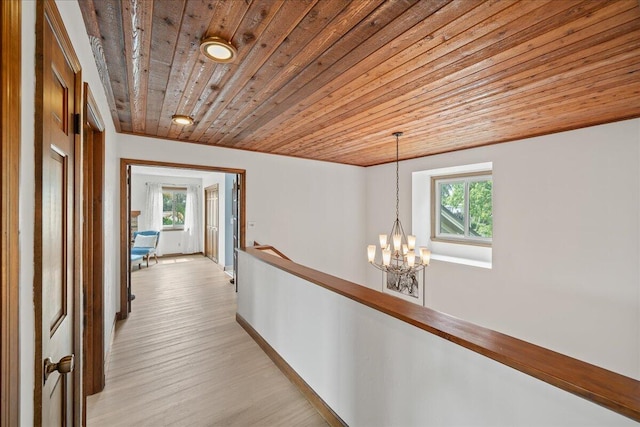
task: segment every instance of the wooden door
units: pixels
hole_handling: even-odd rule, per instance
[[[219,193],[218,186],[216,183],[215,188],[212,192],[212,204],[211,208],[212,220],[212,250],[213,258],[217,263],[219,259],[219,198]]]
[[[75,137],[79,131],[79,101],[76,96],[80,90],[79,64],[73,53],[54,3],[47,1],[40,4],[38,32],[42,64],[37,77],[37,98],[41,103],[41,120],[37,119],[39,142],[36,149],[36,189],[35,300],[36,324],[39,331],[36,335],[36,356],[35,423],[48,426],[71,425],[78,422],[80,396],[79,371],[72,373],[75,364],[79,364],[81,355],[73,356],[79,344],[78,305],[81,254],[79,223],[80,192],[79,177],[79,140]]]
[[[205,188],[205,256],[213,260],[212,234],[211,215],[211,208],[212,196],[210,188]]]
[[[205,213],[205,255],[215,262],[218,262],[219,256],[219,248],[218,244],[219,238],[219,190],[218,183],[205,189],[205,197],[206,201],[205,208],[206,212]]]

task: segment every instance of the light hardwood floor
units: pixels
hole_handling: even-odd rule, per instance
[[[132,289],[136,296],[129,319],[118,323],[106,376],[106,387],[104,391],[88,398],[88,426],[204,426],[225,425],[248,426],[318,426],[326,424],[319,414],[240,326],[235,321],[236,295],[228,277],[212,262],[203,255],[162,259],[132,273]]]

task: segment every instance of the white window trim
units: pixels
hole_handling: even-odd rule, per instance
[[[484,246],[491,246],[492,242],[492,237],[488,238],[469,236],[470,223],[469,204],[469,184],[475,182],[492,180],[492,170],[490,170],[475,172],[431,177],[431,241],[438,241],[448,242],[456,244],[468,244]],[[440,216],[438,210],[441,205],[441,193],[438,189],[438,185],[453,182],[460,182],[464,183],[464,229],[465,235],[455,235],[440,232]]]

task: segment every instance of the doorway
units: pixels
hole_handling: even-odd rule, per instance
[[[121,225],[121,260],[120,307],[117,316],[119,320],[126,319],[131,311],[131,265],[130,246],[131,212],[131,168],[139,166],[168,168],[186,170],[213,172],[228,174],[233,174],[239,184],[237,189],[238,207],[239,211],[238,215],[241,219],[239,223],[239,232],[238,247],[243,247],[245,226],[244,221],[245,199],[245,192],[242,184],[245,182],[245,170],[210,166],[183,164],[133,159],[121,159],[120,179],[121,183],[120,217]],[[144,212],[139,215],[143,216]]]
[[[217,263],[219,258],[218,254],[219,246],[219,187],[217,183],[215,185],[205,188],[205,256]]]

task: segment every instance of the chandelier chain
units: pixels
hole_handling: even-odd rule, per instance
[[[396,186],[396,219],[399,219],[399,135],[400,134],[396,133]]]

